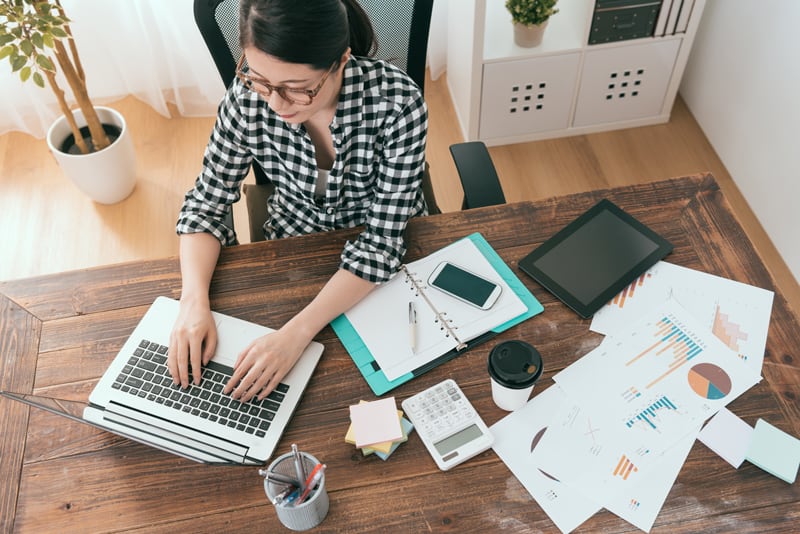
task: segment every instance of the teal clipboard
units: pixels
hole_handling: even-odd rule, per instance
[[[459,351],[453,349],[422,366],[393,380],[389,381],[371,353],[353,326],[344,314],[337,317],[330,324],[362,375],[374,393],[379,396],[444,363],[506,330],[542,312],[544,308],[490,245],[480,233],[474,233],[462,238],[471,240],[500,276],[527,307],[527,311],[516,317],[469,341],[466,348]]]

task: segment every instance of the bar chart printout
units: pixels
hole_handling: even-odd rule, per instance
[[[659,414],[668,411],[673,411],[678,409],[676,405],[666,396],[662,396],[626,422],[626,427],[630,428],[637,424],[642,424],[654,430],[658,430]]]
[[[647,357],[661,357],[665,353],[671,354],[672,358],[668,363],[665,371],[651,380],[646,387],[650,388],[662,380],[670,374],[703,352],[703,347],[688,334],[681,329],[670,317],[664,315],[655,325],[655,331],[653,335],[655,342],[626,362],[625,366],[631,366],[641,359]]]

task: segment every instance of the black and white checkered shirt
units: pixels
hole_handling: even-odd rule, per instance
[[[421,188],[427,127],[427,110],[419,88],[398,68],[380,60],[351,57],[345,67],[341,92],[331,130],[336,156],[324,196],[314,196],[318,173],[314,145],[304,127],[286,123],[270,109],[265,100],[244,87],[236,78],[219,106],[217,120],[204,155],[203,168],[192,190],[187,192],[177,225],[177,233],[210,232],[224,245],[236,244],[235,232],[223,222],[229,205],[239,200],[242,183],[252,162],[259,163],[275,185],[275,192],[268,202],[269,217],[264,227],[266,239],[271,239],[364,225],[365,229],[355,241],[347,242],[341,256],[341,267],[371,282],[386,282],[398,269],[406,250],[403,235],[408,219],[427,212]]]

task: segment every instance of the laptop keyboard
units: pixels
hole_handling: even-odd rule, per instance
[[[242,403],[221,392],[232,374],[232,368],[210,361],[203,370],[200,386],[192,385],[185,390],[174,384],[167,367],[167,347],[147,340],[142,340],[113,384],[113,388],[198,417],[205,420],[262,437],[266,436],[266,432],[289,388],[287,384],[281,383],[266,397],[260,401],[255,398],[246,403]]]

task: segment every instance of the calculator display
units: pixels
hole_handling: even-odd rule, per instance
[[[477,425],[473,424],[468,427],[434,444],[435,447],[439,453],[443,456],[469,442],[483,435],[483,433]]]

